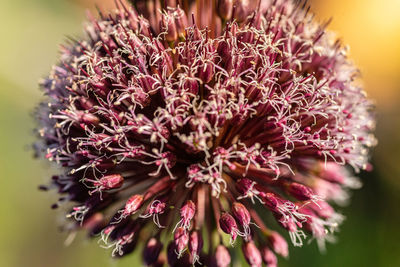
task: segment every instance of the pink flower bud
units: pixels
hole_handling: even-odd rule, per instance
[[[311,199],[315,196],[312,190],[308,187],[304,185],[297,183],[293,182],[295,183],[291,183],[288,188],[288,193],[294,197],[301,201],[306,201]]]
[[[188,243],[189,250],[191,253],[192,258],[192,262],[194,265],[196,261],[198,261],[200,253],[201,253],[203,246],[203,240],[200,232],[198,231],[194,231],[190,234],[189,239],[189,245]]]
[[[326,202],[324,201],[319,201],[315,203],[309,203],[308,206],[310,208],[320,217],[324,219],[328,219],[332,217],[335,213],[334,209]]]
[[[277,267],[277,258],[275,254],[267,247],[263,247],[261,251],[262,258],[265,264],[269,267]]]
[[[269,208],[271,211],[278,212],[277,208],[279,204],[279,198],[273,193],[266,193],[264,197],[263,196],[264,203],[265,201],[265,206]]]
[[[101,188],[108,189],[114,189],[118,188],[122,186],[124,181],[123,177],[119,174],[112,174],[103,177],[99,180],[94,182],[94,186],[103,187]]]
[[[219,221],[220,226],[221,230],[230,235],[233,242],[234,241],[235,241],[237,236],[238,228],[238,227],[234,218],[228,213],[223,213],[220,218]]]
[[[143,253],[143,260],[146,265],[151,265],[157,262],[160,252],[162,251],[163,245],[159,240],[153,237],[149,240],[144,248]]]
[[[188,244],[189,238],[189,236],[187,232],[183,227],[180,227],[176,229],[174,236],[174,241],[176,248],[178,254],[180,255],[185,249]]]
[[[135,195],[131,197],[130,197],[126,203],[123,212],[123,216],[125,217],[133,214],[140,209],[140,208],[143,203],[144,198],[143,197],[142,195]]]
[[[230,265],[231,261],[231,257],[227,248],[223,245],[218,245],[216,249],[215,255],[216,265],[218,267],[226,267]]]
[[[320,164],[320,169],[321,169],[320,173],[320,177],[330,182],[341,184],[343,184],[345,181],[347,177],[346,173],[343,170],[339,164],[329,162],[325,164],[323,163]]]
[[[182,220],[183,227],[187,228],[190,226],[190,222],[194,216],[196,211],[196,206],[193,201],[189,200],[190,201],[187,201],[185,205],[180,209],[180,213]]]
[[[257,248],[254,243],[254,242],[250,241],[252,242],[245,242],[242,246],[242,250],[245,258],[248,264],[252,267],[261,267],[262,265],[262,259],[260,251]]]
[[[232,205],[232,209],[231,211],[234,216],[242,227],[248,227],[250,223],[251,219],[250,213],[244,205],[238,202],[234,202]]]
[[[276,232],[272,232],[268,237],[268,240],[272,249],[278,254],[284,257],[287,257],[289,253],[288,249],[288,245],[286,241],[280,234]]]

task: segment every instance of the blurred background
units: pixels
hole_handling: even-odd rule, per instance
[[[85,17],[85,10],[93,8],[95,3],[104,7],[113,5],[111,0],[18,0],[8,1],[2,0],[0,11],[0,189],[0,266],[8,267],[21,266],[43,267],[52,266],[68,267],[95,266],[140,266],[139,254],[132,254],[119,261],[110,260],[110,251],[99,248],[95,240],[89,241],[82,232],[73,244],[67,247],[63,245],[67,235],[59,231],[61,211],[52,211],[49,206],[56,198],[55,193],[44,193],[37,190],[38,184],[45,183],[53,171],[46,162],[33,160],[30,144],[34,141],[32,112],[42,96],[37,84],[38,79],[45,76],[57,59],[58,45],[64,41],[67,35],[81,36],[81,27]],[[329,29],[335,30],[343,41],[351,46],[351,56],[363,72],[366,90],[371,97],[376,100],[378,123],[376,134],[380,142],[374,152],[373,163],[375,167],[372,173],[362,174],[364,185],[362,189],[354,192],[351,204],[341,211],[348,217],[338,234],[338,244],[328,245],[328,253],[322,254],[318,251],[315,242],[300,249],[291,247],[289,260],[280,259],[280,266],[400,266],[400,75],[400,0],[312,0],[311,4],[319,20],[334,17]]]

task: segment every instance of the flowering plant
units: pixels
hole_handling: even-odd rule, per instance
[[[142,257],[146,265],[159,266],[167,262],[171,266],[183,266],[200,263],[207,266],[228,266],[231,261],[229,247],[241,242],[244,257],[251,266],[261,266],[263,260],[269,267],[277,264],[275,253],[287,258],[289,245],[275,229],[278,223],[285,230],[295,246],[301,246],[306,235],[310,235],[323,248],[324,242],[333,240],[332,234],[343,219],[329,203],[342,204],[348,197],[347,189],[359,187],[360,183],[346,167],[350,166],[357,172],[361,169],[368,169],[368,149],[376,144],[373,134],[374,121],[371,115],[371,104],[357,82],[358,71],[347,58],[345,49],[324,26],[315,22],[306,4],[285,0],[267,1],[226,0],[172,1],[150,1],[134,1],[134,6],[121,1],[116,1],[116,10],[110,14],[100,11],[97,19],[90,15],[85,29],[86,37],[80,40],[71,39],[62,49],[60,61],[41,84],[48,98],[38,108],[40,141],[36,148],[48,159],[62,166],[62,173],[54,176],[50,185],[42,188],[57,188],[62,197],[53,207],[59,207],[63,202],[74,203],[67,216],[74,218],[67,230],[87,229],[91,235],[99,235],[104,246],[113,249],[112,256],[122,256],[134,250],[140,240],[147,240]]]

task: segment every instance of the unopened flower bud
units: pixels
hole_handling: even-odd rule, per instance
[[[140,208],[143,203],[144,198],[143,197],[142,195],[135,195],[131,197],[130,197],[126,203],[123,212],[123,216],[125,216],[125,217],[133,214],[140,209]]]
[[[177,252],[180,256],[185,249],[188,244],[189,238],[189,236],[186,230],[182,227],[178,227],[175,232],[174,236],[174,240]]]
[[[102,177],[100,180],[96,181],[93,182],[93,185],[97,187],[101,187],[108,190],[110,189],[114,189],[118,188],[122,186],[124,181],[123,177],[119,174],[112,174]]]
[[[260,251],[259,251],[253,241],[249,242],[245,242],[242,246],[242,250],[245,258],[248,264],[252,267],[261,267],[262,265],[262,259]]]
[[[289,194],[301,201],[306,201],[311,199],[315,196],[312,190],[308,187],[304,185],[297,183],[294,182],[289,185],[288,190]]]
[[[185,203],[185,204],[180,210],[180,214],[182,219],[182,223],[183,227],[188,228],[189,228],[190,224],[190,222],[194,216],[196,211],[196,206],[193,201],[190,200]]]
[[[238,229],[238,227],[234,218],[228,213],[223,213],[220,218],[219,221],[220,226],[221,230],[230,235],[231,237],[232,242],[234,242],[236,240]]]
[[[319,201],[315,203],[311,202],[313,203],[308,204],[309,208],[310,208],[319,216],[325,219],[328,219],[332,217],[335,213],[334,209],[328,203],[324,201]]]
[[[327,162],[329,163],[321,163],[319,168],[321,169],[320,173],[320,177],[326,180],[334,183],[343,184],[345,181],[347,177],[346,173],[341,167],[341,166],[331,162]]]
[[[277,267],[277,258],[275,254],[267,247],[263,247],[261,250],[261,252],[262,258],[265,264],[269,267]]]
[[[216,267],[227,267],[230,265],[231,261],[231,257],[229,252],[227,248],[223,245],[218,245],[216,249],[215,255]]]
[[[265,206],[269,208],[272,211],[278,211],[277,208],[279,204],[279,198],[273,193],[266,193],[263,198],[264,203],[265,201]]]
[[[199,261],[199,256],[202,250],[203,246],[203,240],[200,232],[198,231],[192,231],[189,237],[189,245],[188,243],[189,250],[191,254],[192,259],[192,263],[194,264]]]
[[[284,257],[287,257],[289,253],[288,249],[288,245],[286,241],[280,234],[276,232],[272,232],[268,237],[268,240],[271,247],[274,251],[276,253]]]
[[[232,205],[232,213],[239,223],[239,224],[243,226],[247,226],[250,224],[251,218],[250,214],[246,207],[242,204],[238,202],[234,202]]]

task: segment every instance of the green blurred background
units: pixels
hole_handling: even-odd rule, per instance
[[[0,267],[29,266],[35,267],[60,266],[140,266],[139,254],[132,254],[119,261],[110,260],[110,252],[99,248],[95,241],[89,241],[82,232],[73,244],[67,247],[63,245],[67,235],[59,231],[62,212],[50,210],[50,205],[56,198],[55,193],[44,193],[37,190],[38,184],[45,183],[53,171],[45,161],[34,160],[29,146],[34,141],[32,111],[42,97],[37,85],[38,78],[45,76],[57,58],[58,45],[64,41],[66,35],[80,36],[86,8],[93,8],[95,2],[104,7],[113,5],[110,0],[16,0],[10,1],[2,0],[0,8],[0,195]],[[366,89],[371,97],[376,99],[378,123],[377,132],[379,146],[375,149],[373,161],[375,168],[372,173],[362,174],[364,186],[361,190],[354,192],[351,204],[342,211],[348,218],[341,228],[337,244],[328,245],[328,252],[323,255],[318,251],[315,242],[300,249],[291,247],[289,260],[280,260],[280,266],[400,266],[400,177],[400,99],[399,95],[400,81],[400,0],[330,0],[320,1],[314,0],[312,4],[319,19],[334,18],[330,28],[338,32],[343,41],[351,46],[352,56],[363,72]]]

